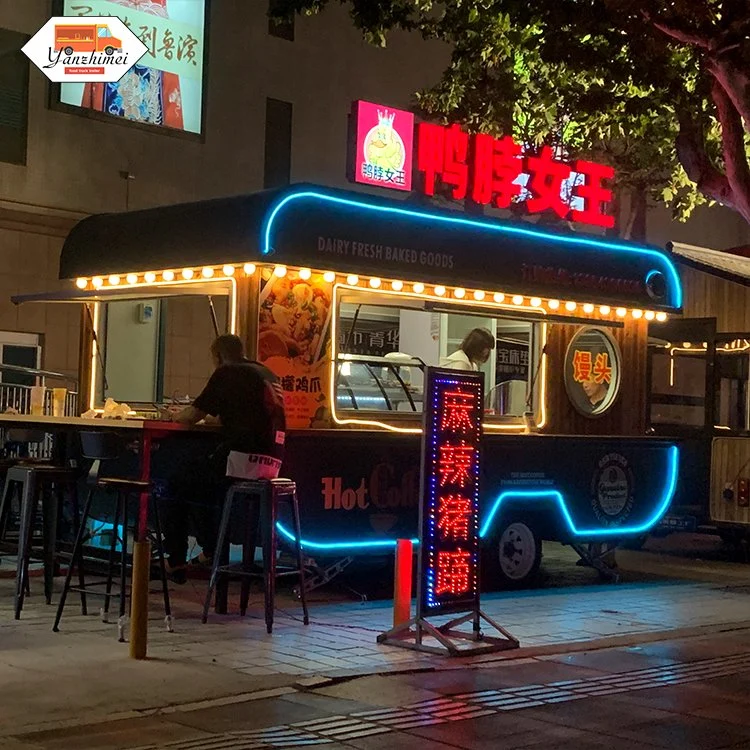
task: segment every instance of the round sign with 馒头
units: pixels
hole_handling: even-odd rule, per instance
[[[621,363],[619,349],[615,341],[608,332],[598,328],[586,327],[581,329],[573,336],[566,353],[564,369],[564,382],[569,399],[576,410],[584,416],[593,417],[602,415],[612,406],[619,392]]]

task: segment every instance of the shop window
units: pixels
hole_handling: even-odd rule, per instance
[[[0,161],[22,165],[26,165],[27,138],[29,62],[21,50],[28,39],[27,35],[0,28]]]
[[[717,343],[715,363],[716,388],[715,401],[716,425],[738,432],[750,430],[750,342],[746,339],[736,339],[725,343]]]
[[[495,347],[480,368],[485,374],[485,411],[490,417],[518,419],[533,408],[532,397],[540,337],[539,324],[505,317],[490,318],[457,308],[456,312],[431,311],[423,308],[420,301],[403,299],[392,305],[360,303],[348,298],[339,305],[336,348],[339,358],[336,392],[336,405],[339,410],[402,412],[404,416],[422,412],[424,369],[428,366],[445,366],[449,357],[458,351],[466,335],[474,328],[488,328],[495,342]]]
[[[264,169],[264,188],[280,187],[289,184],[291,176],[291,159],[293,106],[291,103],[267,97],[266,104]]]

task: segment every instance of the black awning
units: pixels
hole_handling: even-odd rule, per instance
[[[64,244],[60,265],[60,278],[84,277],[263,261],[301,267],[489,291],[599,303],[674,310],[682,306],[682,289],[676,268],[665,250],[582,233],[548,231],[523,221],[502,221],[380,196],[303,184],[259,193],[134,212],[93,216],[78,223]]]
[[[258,257],[260,227],[270,204],[276,199],[281,191],[265,191],[258,193],[162,207],[140,211],[94,215],[79,222],[68,235],[61,253],[59,274],[61,279],[129,272],[136,272],[247,261]]]

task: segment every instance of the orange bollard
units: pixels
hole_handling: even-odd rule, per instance
[[[411,614],[411,603],[413,548],[412,541],[407,539],[398,539],[396,545],[394,583],[393,623],[395,627],[410,620]]]

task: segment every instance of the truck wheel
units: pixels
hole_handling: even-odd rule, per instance
[[[64,51],[67,56],[71,56],[72,55],[74,51],[72,47],[69,46],[64,48]]]
[[[498,532],[487,547],[483,559],[483,567],[486,583],[497,582],[504,588],[521,588],[531,584],[539,571],[542,553],[542,544],[535,530],[526,521],[516,518],[510,518],[501,522]]]
[[[114,53],[114,48],[110,46],[106,46],[108,47],[105,47],[105,54],[108,56],[112,56]]]

